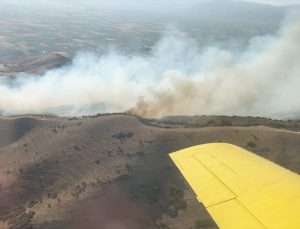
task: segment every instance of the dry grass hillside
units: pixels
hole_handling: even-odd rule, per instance
[[[71,63],[71,61],[66,53],[60,52],[54,52],[41,55],[29,55],[24,57],[24,55],[20,55],[19,57],[14,56],[14,58],[7,60],[1,60],[0,56],[0,75],[11,76],[15,76],[20,73],[33,74],[43,74],[45,71],[63,66]]]
[[[277,163],[295,172],[300,173],[300,143],[299,122],[293,122],[290,129],[290,122],[282,122],[280,127],[260,120],[257,125],[252,126],[251,122],[256,118],[239,118],[237,122],[226,123],[221,121],[222,117],[211,117],[202,121],[197,117],[198,122],[192,121],[196,117],[170,118],[159,120],[146,120],[122,114],[100,116],[77,118],[64,118],[33,116],[13,117],[0,118],[0,228],[24,229],[29,228],[49,229],[54,228],[90,228],[113,229],[170,228],[178,229],[195,228],[212,228],[216,227],[205,210],[197,201],[193,193],[169,158],[167,153],[190,146],[210,142],[226,142],[235,144],[252,151]],[[206,124],[200,126],[199,121]]]

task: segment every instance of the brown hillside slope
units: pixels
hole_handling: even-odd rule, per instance
[[[52,118],[26,117],[0,118],[0,226],[11,228],[100,228],[106,229],[165,228],[214,228],[214,224],[204,209],[197,201],[193,193],[170,160],[168,156],[169,152],[190,146],[210,142],[229,142],[248,149],[274,161],[296,172],[300,173],[300,133],[298,132],[261,126],[249,127],[239,127],[235,126],[221,127],[188,128],[178,125],[171,127],[162,127],[144,124],[137,117],[119,114],[95,117],[70,119],[66,118]]]
[[[58,68],[64,65],[70,64],[71,61],[66,53],[52,52],[47,54],[39,55],[21,55],[17,57],[15,56],[10,60],[1,60],[1,56],[0,59],[1,63],[6,63],[1,65],[0,66],[0,76],[15,76],[20,73],[37,74],[43,74],[48,70]]]

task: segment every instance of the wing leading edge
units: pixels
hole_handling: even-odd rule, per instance
[[[237,228],[282,228],[289,229],[300,228],[300,176],[276,164],[250,152],[234,145],[222,143],[212,143],[192,147],[175,152],[170,154],[170,156],[195,193],[199,202],[202,202],[205,207],[220,228],[226,228],[230,229]]]

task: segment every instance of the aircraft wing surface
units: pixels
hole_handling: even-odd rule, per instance
[[[211,143],[184,149],[170,154],[170,156],[195,193],[199,202],[202,202],[205,207],[220,228],[225,228],[232,229],[239,228],[244,229],[249,228],[253,229],[258,228],[276,228],[293,229],[300,228],[300,176],[276,164],[250,152],[234,145],[222,143]]]

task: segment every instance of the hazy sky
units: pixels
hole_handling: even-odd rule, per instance
[[[300,0],[232,0],[235,1],[246,1],[251,2],[268,4],[277,5],[283,5],[296,4],[300,4]],[[168,2],[201,2],[210,1],[208,0],[159,0],[157,1]],[[0,1],[17,2],[46,2],[50,0],[47,0],[6,0],[2,0]],[[121,2],[131,2],[135,1],[140,2],[150,2],[154,0],[121,0]],[[64,1],[71,2],[84,2],[87,0],[66,0]],[[100,1],[95,1],[100,3],[103,2],[113,2],[110,0],[98,0]],[[218,0],[221,1],[229,1],[227,0]],[[52,2],[56,0],[54,0],[49,1]],[[93,1],[95,0],[90,0]],[[119,0],[114,0],[117,1]]]
[[[263,3],[275,5],[283,5],[296,4],[300,4],[300,0],[247,0],[250,2]]]

